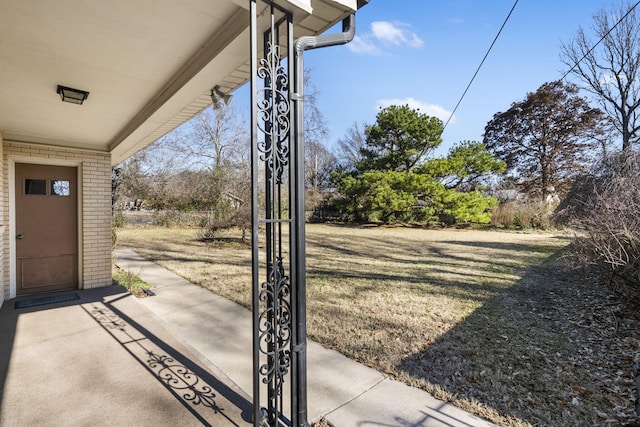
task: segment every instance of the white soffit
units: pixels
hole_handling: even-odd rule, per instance
[[[5,140],[112,152],[112,163],[118,163],[183,123],[210,105],[209,91],[216,83],[228,94],[249,80],[248,54],[249,0],[121,0],[99,1],[73,0],[8,0],[0,2],[0,128]],[[294,9],[295,37],[321,34],[356,9],[356,0],[277,0],[280,6]],[[88,91],[90,95],[82,106],[62,102],[55,91],[58,84]],[[263,1],[257,1],[261,8],[267,7]]]
[[[249,80],[248,48],[249,44],[248,15],[246,11],[247,26],[245,31],[241,32],[234,41],[225,47],[212,62],[202,68],[181,90],[182,94],[176,93],[172,100],[177,102],[166,103],[156,109],[150,109],[155,112],[144,122],[138,125],[132,133],[123,136],[119,142],[115,141],[111,146],[113,164],[119,163],[184,123],[211,105],[210,88],[218,84],[224,93],[231,93]],[[353,12],[356,7],[356,0],[314,0],[312,4],[314,14],[305,16],[294,27],[295,37],[320,34]],[[263,2],[258,2],[264,11],[268,6]],[[219,40],[218,36],[214,35],[211,40]],[[245,16],[236,12],[237,17]],[[176,108],[180,105],[184,106],[180,109]],[[248,2],[242,2],[248,6]]]

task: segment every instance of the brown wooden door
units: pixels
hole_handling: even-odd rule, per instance
[[[77,167],[50,166],[16,163],[16,226],[17,294],[22,294],[78,288],[78,265],[77,180]]]

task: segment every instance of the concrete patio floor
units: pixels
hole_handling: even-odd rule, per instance
[[[75,292],[80,298],[76,300],[27,308],[14,308],[16,300],[5,301],[0,313],[0,426],[29,426],[234,426],[251,425],[251,400],[221,373],[181,343],[164,328],[153,315],[121,287],[112,287]]]

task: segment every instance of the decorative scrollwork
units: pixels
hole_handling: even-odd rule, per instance
[[[98,323],[100,323],[106,330],[118,330],[122,332],[126,332],[127,325],[121,318],[111,311],[106,309],[96,309],[91,313]]]
[[[260,352],[267,356],[267,363],[260,366],[260,373],[263,377],[262,382],[266,384],[272,384],[277,394],[282,394],[282,385],[290,367],[291,357],[289,346],[291,339],[291,324],[290,283],[289,278],[285,273],[281,257],[276,257],[274,262],[269,264],[269,271],[268,280],[262,283],[259,299],[264,309],[260,314],[260,330]]]
[[[200,380],[200,377],[183,365],[177,362],[172,358],[166,355],[160,355],[149,350],[147,363],[150,368],[156,372],[157,377],[174,390],[181,393],[183,399],[190,402],[194,405],[202,405],[212,409],[216,412],[220,411],[214,400],[215,396],[212,387]]]
[[[257,105],[259,117],[258,128],[263,134],[264,138],[257,142],[261,160],[265,162],[268,176],[274,176],[277,184],[282,183],[282,177],[284,169],[288,164],[289,158],[289,148],[288,144],[290,128],[290,109],[288,95],[289,78],[284,67],[282,66],[279,46],[268,42],[265,57],[260,60],[260,66],[257,71],[258,77],[264,81],[264,86],[258,93],[259,100]]]
[[[95,308],[89,313],[97,322],[125,347],[154,373],[156,378],[184,400],[195,406],[201,405],[212,410],[214,414],[222,413],[222,409],[215,402],[215,394],[213,388],[194,372],[171,356],[158,352],[157,346],[147,338],[142,336],[129,324],[114,312],[106,308]]]
[[[292,296],[292,261],[285,259],[292,256],[291,251],[286,250],[287,243],[284,236],[290,235],[293,222],[291,217],[294,180],[297,158],[292,140],[294,127],[292,82],[290,74],[293,58],[293,15],[273,2],[268,2],[270,6],[270,16],[260,15],[262,22],[270,21],[270,26],[262,35],[262,54],[257,50],[259,45],[254,38],[252,42],[252,91],[253,97],[252,124],[252,195],[257,201],[251,227],[255,232],[252,247],[254,272],[265,267],[266,271],[254,275],[253,287],[254,355],[254,420],[258,420],[261,427],[291,425],[287,418],[293,419],[290,401],[285,395],[285,382],[291,381],[290,392],[296,388],[296,382],[289,378],[293,373],[292,368],[297,356],[291,349],[296,336]],[[257,238],[262,229],[266,236],[265,254],[261,256]],[[256,3],[252,2],[252,13],[257,13]],[[257,15],[253,15],[254,23],[258,22]],[[258,190],[262,183],[263,191]],[[288,409],[290,416],[285,415]]]

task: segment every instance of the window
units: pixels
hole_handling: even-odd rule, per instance
[[[70,181],[66,180],[57,180],[35,179],[24,179],[24,195],[40,195],[63,196],[70,196],[71,194]],[[47,188],[47,182],[49,185]]]
[[[46,195],[46,180],[42,179],[25,179],[24,190],[25,194],[30,195]]]
[[[65,180],[51,180],[51,195],[56,196],[70,196],[70,182]]]

